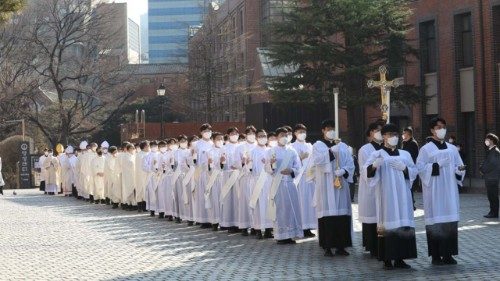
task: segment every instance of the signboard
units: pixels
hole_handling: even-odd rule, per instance
[[[20,188],[31,188],[31,160],[29,148],[29,142],[21,142],[19,146],[20,161],[19,162],[19,180]]]

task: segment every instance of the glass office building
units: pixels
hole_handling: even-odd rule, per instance
[[[149,16],[148,23],[149,35],[149,63],[187,63],[187,48],[189,29],[190,26],[201,24],[203,15],[204,0],[148,0],[148,12]]]

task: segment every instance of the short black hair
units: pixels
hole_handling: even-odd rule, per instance
[[[385,125],[384,125],[381,131],[382,134],[389,133],[399,133],[399,129],[395,124],[389,123]]]
[[[231,127],[227,129],[227,133],[228,135],[234,132],[237,132],[239,135],[239,131],[237,127]]]
[[[276,135],[279,135],[281,133],[287,133],[289,132],[287,128],[285,127],[279,127],[281,128],[277,128],[275,132],[276,132]]]
[[[300,124],[296,124],[294,127],[293,132],[295,132],[299,130],[306,130],[307,132],[307,127],[303,124],[299,123]]]
[[[223,136],[224,135],[220,132],[213,132],[212,135],[212,139],[216,140],[214,139],[219,136]]]
[[[186,135],[182,134],[178,136],[177,139],[179,142],[183,140],[186,140],[187,142],[188,138]]]
[[[142,151],[145,147],[146,147],[150,145],[149,141],[144,141],[140,142],[139,146]]]
[[[438,122],[442,122],[445,126],[446,125],[446,121],[443,118],[439,117],[435,117],[431,119],[429,123],[429,129],[433,129],[436,126]]]
[[[155,140],[154,140],[150,142],[150,146],[158,146],[158,142]]]
[[[94,142],[92,142],[91,144],[90,142],[90,147],[98,147],[98,144]]]
[[[210,124],[206,123],[202,125],[201,124],[199,131],[202,132],[206,130],[212,130],[212,126]]]
[[[492,133],[488,133],[486,136],[486,140],[487,139],[491,140],[494,144],[494,145],[498,145],[499,141],[498,135],[497,137],[496,135]]]
[[[127,151],[128,150],[132,148],[136,148],[135,147],[133,144],[129,143],[126,147]]]
[[[378,121],[370,123],[366,131],[366,136],[369,137],[371,132],[372,131],[378,129],[379,127],[383,127],[383,124],[381,124]]]
[[[268,132],[267,136],[268,134],[268,138],[271,137],[276,137],[277,136],[276,132],[272,131]]]
[[[411,135],[413,135],[413,131],[412,126],[411,128],[410,126],[405,128],[404,127],[403,132],[406,132],[410,134]]]
[[[173,144],[177,143],[177,139],[175,138],[171,138],[167,140],[168,145],[169,144]]]
[[[126,141],[122,143],[121,148],[123,150],[127,148],[125,147],[129,146],[127,145],[131,143],[127,141]]]
[[[247,126],[245,130],[245,134],[247,134],[251,132],[255,133],[256,132],[256,128],[252,125],[248,125],[250,126]]]
[[[243,134],[239,134],[239,136],[238,140],[245,140],[246,136]]]
[[[284,125],[284,126],[281,127],[285,129],[289,132],[293,132],[293,131],[292,127],[288,125]]]
[[[265,129],[258,129],[256,132],[256,134],[262,133],[266,133]]]
[[[321,129],[326,129],[324,128],[330,127],[335,128],[335,121],[331,119],[327,119],[327,120],[322,121],[321,125]]]
[[[116,146],[112,146],[108,148],[110,149],[107,151],[111,154],[115,152],[116,150],[117,152],[117,147]]]
[[[162,146],[162,147],[167,145],[167,143],[166,142],[162,140],[163,141],[159,141],[158,146]]]
[[[190,144],[194,141],[198,140],[199,138],[198,136],[194,135],[192,137],[191,135],[188,139],[188,143]]]

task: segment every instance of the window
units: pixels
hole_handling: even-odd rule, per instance
[[[239,35],[243,34],[244,30],[244,15],[243,10],[240,10],[239,13]]]
[[[435,21],[427,21],[429,22],[424,22],[420,24],[420,39],[421,57],[421,61],[422,69],[424,73],[429,73],[436,72],[437,64],[437,55],[436,36],[436,32]]]
[[[142,78],[141,81],[142,84],[147,84],[151,83],[151,79],[149,78]]]
[[[471,13],[467,13],[465,14],[457,15],[455,18],[455,33],[457,40],[456,44],[457,50],[459,66],[460,68],[464,68],[473,66],[473,49],[472,26],[472,21]]]

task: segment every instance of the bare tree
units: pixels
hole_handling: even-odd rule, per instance
[[[117,14],[107,5],[93,7],[90,0],[39,0],[30,2],[22,14],[16,17],[9,28],[16,30],[14,47],[17,51],[21,50],[26,54],[13,59],[11,64],[23,66],[29,79],[23,83],[30,86],[21,91],[13,87],[9,100],[11,104],[22,103],[16,109],[29,121],[41,130],[51,143],[67,143],[72,139],[89,134],[107,122],[128,99],[132,94],[127,84],[130,74],[126,70],[126,65],[123,58],[126,53],[126,32],[124,36],[124,26],[119,24]],[[42,109],[37,101],[41,91],[54,94],[53,104]]]
[[[193,114],[192,118],[201,121],[210,122],[214,121],[216,115],[226,115],[237,111],[238,107],[234,100],[242,101],[249,93],[250,89],[247,82],[247,73],[250,69],[245,69],[244,59],[239,45],[249,36],[238,29],[236,22],[236,16],[228,17],[222,21],[218,20],[217,12],[210,7],[204,17],[203,24],[198,30],[193,31],[194,35],[189,40],[189,80],[191,105]]]

